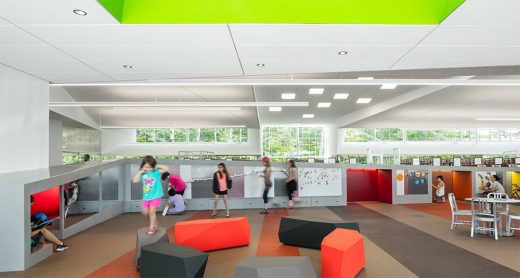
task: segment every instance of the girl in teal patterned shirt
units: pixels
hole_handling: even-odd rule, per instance
[[[145,156],[142,161],[140,168],[133,176],[132,181],[136,183],[142,182],[143,190],[143,194],[142,213],[149,217],[150,222],[147,234],[152,235],[156,233],[157,229],[156,210],[161,206],[161,199],[164,194],[161,182],[161,175],[169,170],[168,166],[158,165],[154,157],[152,156]]]

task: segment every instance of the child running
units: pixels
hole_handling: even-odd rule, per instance
[[[144,215],[149,217],[149,229],[147,233],[149,235],[154,235],[157,231],[156,209],[160,207],[161,203],[161,198],[164,194],[161,183],[161,174],[169,171],[169,167],[162,165],[158,165],[154,157],[148,155],[143,158],[140,168],[134,175],[132,179],[134,183],[142,182],[143,190],[143,195],[142,212]]]
[[[262,214],[267,214],[268,212],[268,193],[272,186],[271,177],[272,170],[271,169],[270,159],[267,157],[262,157],[262,162],[264,166],[265,167],[263,172],[264,186],[263,198],[264,204],[264,209],[259,213]]]
[[[287,173],[288,177],[287,181],[286,179],[287,192],[289,200],[288,203],[288,208],[293,208],[294,203],[293,200],[294,194],[297,190],[298,186],[298,170],[295,164],[295,161],[291,159],[291,160],[287,161],[289,162],[289,168]]]

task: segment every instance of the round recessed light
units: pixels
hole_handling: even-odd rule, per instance
[[[75,9],[74,11],[73,9],[73,13],[75,13],[77,15],[82,16],[86,16],[87,14],[87,12],[79,9]]]
[[[131,65],[123,65],[123,68],[127,69],[131,69],[134,67]]]
[[[340,55],[346,55],[349,53],[346,51],[341,51],[337,53]]]
[[[264,67],[267,65],[260,63],[256,65],[258,66],[256,67]]]

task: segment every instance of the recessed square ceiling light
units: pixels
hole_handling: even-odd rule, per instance
[[[358,77],[358,80],[372,80],[375,78],[373,77]]]
[[[283,93],[281,96],[282,99],[295,99],[295,94],[293,93]]]
[[[303,114],[302,117],[303,118],[311,119],[314,118],[315,115],[313,114]]]
[[[258,66],[256,67],[265,67],[266,65],[262,63],[260,63],[256,65]]]
[[[381,89],[386,90],[391,90],[396,88],[397,86],[397,84],[383,84],[381,87]]]
[[[123,68],[127,69],[131,69],[134,67],[131,65],[125,65],[127,64],[123,65]]]
[[[278,112],[282,111],[282,107],[269,107],[269,111],[272,112]]]
[[[363,104],[370,103],[372,99],[373,98],[357,98],[359,99],[355,102],[358,103]]]
[[[333,98],[336,99],[338,99],[343,100],[348,98],[349,94],[347,93],[336,93]]]
[[[317,107],[320,108],[328,108],[332,105],[331,104],[330,102],[321,102],[317,104]]]
[[[346,55],[349,53],[346,51],[341,51],[337,53],[340,55]]]
[[[324,88],[312,88],[309,90],[309,94],[314,95],[319,95],[323,94],[324,90]]]

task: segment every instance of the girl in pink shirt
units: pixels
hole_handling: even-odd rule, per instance
[[[213,217],[217,215],[217,208],[219,196],[223,196],[223,198],[226,210],[226,216],[230,218],[230,214],[228,206],[227,197],[228,192],[232,187],[232,182],[226,167],[225,163],[218,163],[218,171],[214,173],[213,180],[213,192],[215,195],[214,207],[213,211],[212,216]]]

